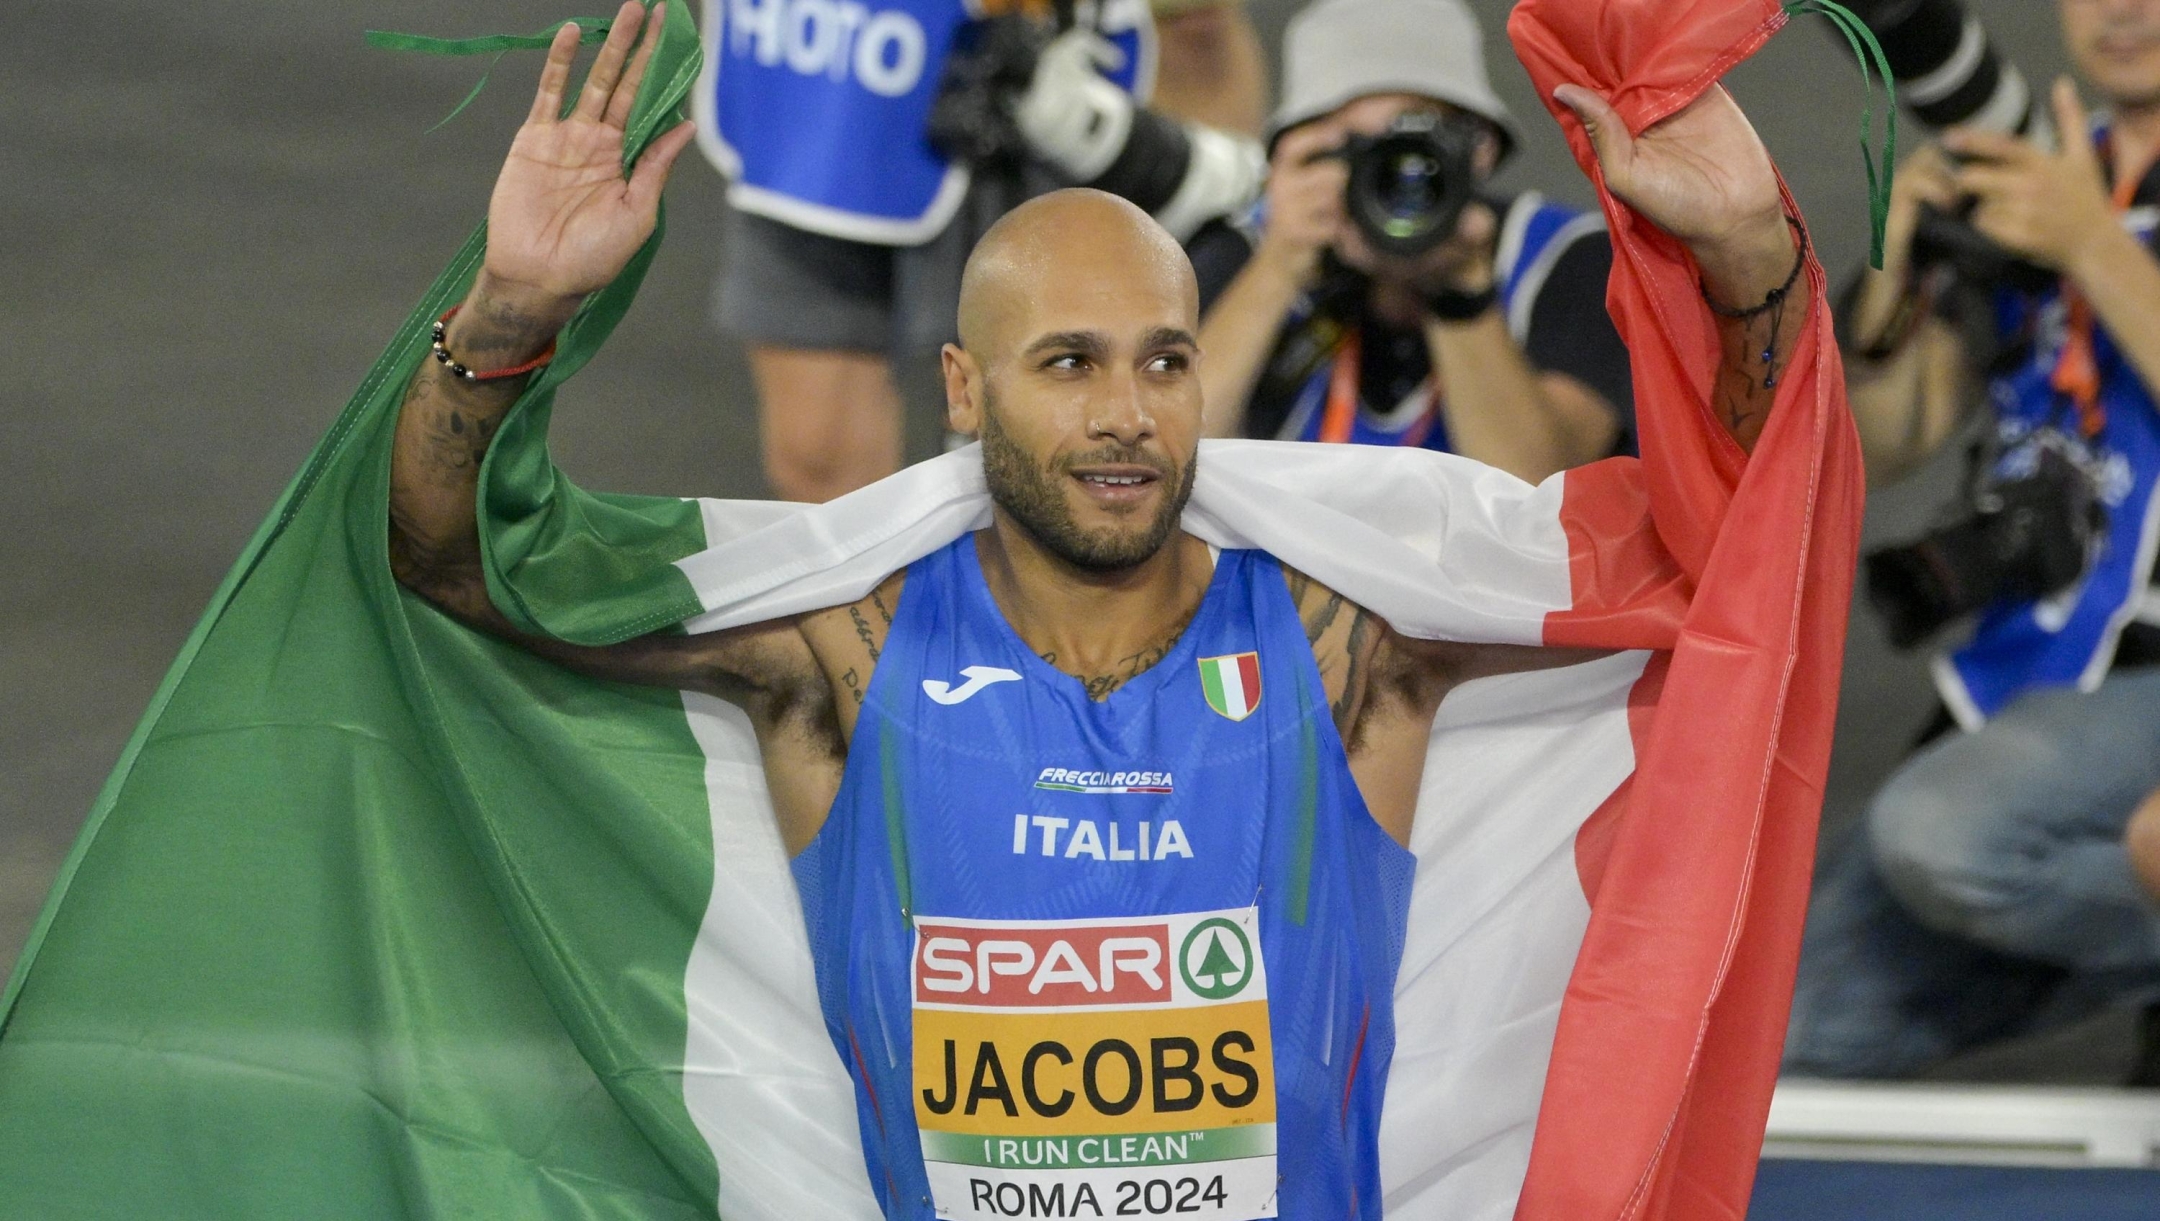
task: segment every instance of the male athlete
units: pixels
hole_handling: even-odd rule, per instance
[[[860,602],[748,628],[587,648],[518,634],[488,600],[475,530],[476,470],[522,379],[488,375],[535,360],[585,295],[612,281],[649,233],[667,169],[689,139],[688,124],[659,137],[626,181],[619,171],[624,126],[653,42],[626,2],[572,112],[559,119],[578,33],[561,32],[491,200],[486,264],[440,340],[446,363],[424,362],[397,423],[390,546],[397,579],[456,618],[586,674],[722,695],[749,712],[808,920],[826,1025],[854,1081],[871,1186],[889,1217],[1194,1213],[1217,1218],[1380,1216],[1376,1136],[1393,1041],[1392,997],[1413,864],[1407,842],[1434,712],[1452,686],[1479,675],[1576,660],[1556,652],[1414,640],[1262,552],[1211,550],[1180,529],[1202,427],[1195,279],[1177,244],[1134,206],[1096,192],[1066,191],[1024,205],[989,231],[970,259],[945,375],[951,426],[979,437],[995,523],[893,574]],[[1611,188],[1693,251],[1709,298],[1736,308],[1776,299],[1799,255],[1770,162],[1743,115],[1719,90],[1634,139],[1600,99],[1570,86],[1561,98],[1589,124]],[[1804,318],[1727,320],[1716,402],[1743,447],[1760,435],[1780,372]]]

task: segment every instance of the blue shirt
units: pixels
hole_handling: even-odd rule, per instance
[[[1603,217],[1576,211],[1533,192],[1490,204],[1499,215],[1494,269],[1508,331],[1535,369],[1569,375],[1594,391],[1620,414],[1621,436],[1615,452],[1632,452],[1632,384],[1626,349],[1604,306],[1612,255]],[[1364,444],[1411,445],[1445,451],[1453,448],[1442,409],[1445,386],[1435,387],[1427,340],[1421,329],[1388,327],[1360,308],[1331,305],[1309,294],[1292,305],[1247,408],[1245,435],[1288,440],[1319,440],[1336,360],[1352,330],[1358,332],[1357,405],[1348,440]],[[1188,247],[1200,281],[1204,311],[1211,306],[1249,259],[1266,225],[1264,202],[1238,221],[1203,228]]]
[[[2094,329],[2105,424],[2094,438],[2082,437],[2075,403],[2054,390],[2050,380],[2065,343],[2067,307],[2059,286],[2034,295],[2001,288],[1994,295],[1994,321],[1999,337],[2028,345],[2014,368],[1991,379],[1988,388],[1999,452],[1994,475],[2011,479],[2033,470],[2041,445],[2062,446],[2094,478],[2109,525],[2078,584],[2043,601],[2001,602],[1984,612],[1969,642],[1939,662],[1935,672],[1946,703],[1963,726],[1974,729],[2026,691],[2051,687],[2095,688],[2107,674],[2122,630],[2149,605],[2156,546],[2160,548],[2160,412],[2150,391],[2103,326]],[[2124,215],[2125,227],[2150,247],[2160,214],[2148,201]],[[2139,197],[2159,194],[2150,180]]]
[[[1199,612],[1167,655],[1101,701],[1025,647],[992,599],[968,536],[913,565],[859,716],[839,794],[824,828],[795,862],[828,1030],[854,1082],[871,1185],[889,1218],[1184,1214],[1219,1219],[1381,1216],[1376,1146],[1413,859],[1372,820],[1354,783],[1280,565],[1257,551],[1224,551]]]

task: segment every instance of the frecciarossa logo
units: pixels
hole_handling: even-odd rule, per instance
[[[1046,767],[1039,774],[1034,785],[1036,789],[1098,795],[1153,794],[1166,795],[1174,793],[1174,777],[1169,771],[1081,769]]]

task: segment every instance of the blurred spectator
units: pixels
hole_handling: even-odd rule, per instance
[[[1512,120],[1488,81],[1477,22],[1461,0],[1320,0],[1297,15],[1286,32],[1284,101],[1272,123],[1271,171],[1264,206],[1237,224],[1209,225],[1189,245],[1203,290],[1202,369],[1210,434],[1419,446],[1459,452],[1533,481],[1626,447],[1632,401],[1626,352],[1603,306],[1612,255],[1602,216],[1578,214],[1532,193],[1504,199],[1485,193],[1484,183],[1516,143]]]
[[[1152,108],[1178,119],[1257,138],[1261,135],[1267,101],[1266,67],[1261,44],[1243,0],[1151,0],[1161,50]]]
[[[903,445],[902,403],[892,376],[893,358],[933,351],[952,336],[961,268],[976,238],[1004,212],[1030,196],[1065,185],[1091,185],[1132,199],[1182,238],[1207,219],[1246,208],[1258,191],[1264,156],[1251,138],[1179,122],[1136,105],[1151,85],[1156,59],[1155,31],[1145,0],[1109,0],[1087,5],[890,0],[888,8],[827,0],[708,0],[706,76],[697,93],[702,145],[730,182],[725,261],[715,298],[719,324],[745,340],[758,393],[767,480],[782,498],[817,501],[841,495],[900,468]]]
[[[2125,839],[2133,865],[2141,882],[2156,901],[2160,903],[2160,789],[2156,789],[2142,804],[2132,817]]]
[[[1868,557],[1869,592],[1899,644],[1914,644],[1970,611],[1980,615],[1970,640],[1936,662],[1944,736],[1919,750],[1875,797],[1854,837],[1826,857],[1810,915],[1786,1060],[1791,1072],[1835,1076],[1910,1075],[1977,1043],[2041,1029],[2160,990],[2160,811],[2160,594],[2152,585],[2160,512],[2160,261],[2153,250],[2160,203],[2160,0],[2059,0],[2071,60],[2112,109],[2091,122],[2067,80],[2055,88],[2052,123],[2000,125],[2059,134],[2051,141],[1968,127],[1914,156],[1898,177],[1884,271],[1866,274],[1841,314],[1853,403],[1873,478],[1893,478],[1944,445],[1979,403],[1988,413],[1961,498],[1927,538]],[[2160,1025],[2149,1010],[2141,1083],[2160,1085]],[[1931,0],[1949,30],[1965,23],[1956,6]]]

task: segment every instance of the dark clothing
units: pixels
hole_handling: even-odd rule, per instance
[[[1345,280],[1307,295],[1288,318],[1246,408],[1245,436],[1317,441],[1333,363],[1351,335],[1356,337],[1358,416],[1349,440],[1450,449],[1432,380],[1433,368],[1422,330],[1396,327],[1370,315],[1363,280]],[[1529,194],[1491,203],[1502,220],[1496,269],[1510,332],[1539,371],[1568,374],[1599,394],[1619,413],[1622,434],[1614,452],[1634,452],[1632,390],[1627,352],[1604,306],[1612,249],[1600,217],[1582,215]],[[1248,262],[1257,244],[1260,220],[1241,223],[1213,222],[1188,243],[1206,313]]]

